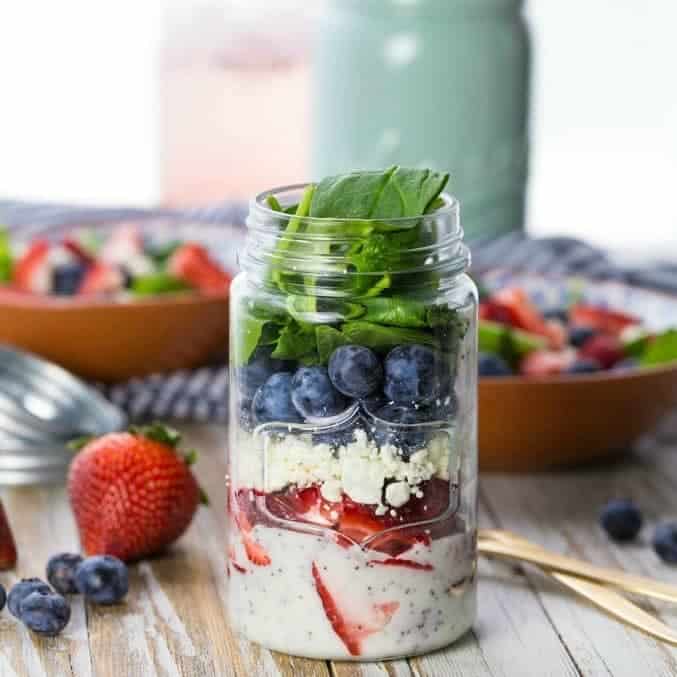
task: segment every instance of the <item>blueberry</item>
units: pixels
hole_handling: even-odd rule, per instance
[[[76,568],[75,583],[78,591],[87,597],[87,599],[95,603],[107,605],[116,603],[123,599],[128,591],[128,573],[127,566],[118,558],[108,555],[98,555],[86,559]]]
[[[569,315],[567,308],[559,307],[554,307],[546,310],[541,314],[545,320],[552,320],[559,321],[566,325],[568,323]]]
[[[576,360],[566,369],[564,373],[571,374],[578,374],[593,373],[601,371],[602,367],[597,360],[590,358],[581,358]]]
[[[490,353],[480,353],[478,357],[478,371],[480,377],[499,377],[512,375],[513,372],[507,362],[501,356]]]
[[[57,295],[75,295],[86,273],[86,267],[83,263],[77,262],[66,263],[56,266],[53,272],[52,283],[53,293]]]
[[[337,348],[331,355],[328,367],[329,376],[335,388],[348,397],[359,399],[369,396],[379,388],[383,379],[383,369],[377,355],[368,348],[356,345],[348,345]]]
[[[302,419],[292,402],[291,395],[292,374],[288,372],[279,372],[269,377],[263,385],[257,390],[252,402],[252,414],[254,425],[270,422],[302,422]]]
[[[428,401],[438,397],[442,392],[450,377],[449,369],[445,369],[444,364],[437,353],[430,348],[422,345],[414,344],[398,346],[392,349],[385,359],[385,382],[384,391],[387,397],[393,402],[406,405]]]
[[[275,359],[271,357],[272,347],[268,346],[264,346],[256,349],[249,363],[238,370],[239,384],[242,399],[251,400],[257,391],[275,372],[292,371],[291,363],[287,361]]]
[[[611,370],[615,372],[621,372],[628,371],[639,368],[640,364],[638,359],[634,357],[627,357],[622,360],[614,365]]]
[[[33,592],[39,592],[52,593],[51,588],[44,582],[37,578],[23,579],[12,587],[7,600],[8,608],[11,614],[18,618],[20,617],[19,610],[21,601],[27,596]]]
[[[34,591],[22,599],[19,608],[19,618],[29,629],[38,634],[50,637],[58,635],[66,626],[70,620],[71,612],[70,604],[64,597],[54,592]]]
[[[7,599],[6,591],[3,585],[1,583],[0,586],[0,610],[1,612],[4,607]]]
[[[629,499],[615,499],[608,502],[603,508],[600,515],[600,523],[603,528],[611,539],[617,541],[629,541],[634,539],[640,531],[643,521],[641,513],[635,504]]]
[[[317,366],[318,367],[302,367],[297,370],[292,379],[291,386],[291,399],[298,412],[305,417],[322,418],[334,416],[345,410],[348,404],[346,398],[333,387],[326,368]]]
[[[598,333],[592,328],[584,326],[571,326],[569,329],[569,343],[576,348],[581,347],[589,339]]]
[[[677,564],[677,523],[664,523],[658,525],[655,530],[653,538],[653,545],[654,549],[661,559],[666,562],[672,564]]]
[[[380,423],[376,423],[374,427],[374,438],[380,446],[388,444],[400,449],[404,458],[408,458],[410,454],[424,446],[426,441],[425,433],[419,429],[398,428]],[[396,424],[400,426],[406,425],[411,426],[421,422],[423,417],[416,409],[393,403],[389,403],[376,412],[376,417],[386,422]]]
[[[355,442],[355,431],[359,428],[365,429],[364,422],[360,420],[349,424],[336,429],[313,434],[313,444],[326,444],[335,449]]]
[[[48,581],[56,591],[62,594],[72,594],[77,592],[74,581],[75,571],[83,559],[79,554],[61,553],[51,557],[48,561],[47,566],[46,573]]]

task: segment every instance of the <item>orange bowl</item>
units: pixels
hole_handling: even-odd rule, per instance
[[[527,379],[518,377],[482,379],[479,388],[479,432],[480,466],[483,471],[531,471],[591,461],[627,451],[641,435],[653,429],[665,415],[677,406],[677,365],[663,368],[638,369],[632,372],[584,375],[567,378]]]
[[[9,344],[44,357],[85,378],[110,383],[153,373],[201,366],[218,354],[226,354],[228,339],[228,294],[211,296],[188,294],[152,297],[147,300],[115,301],[34,297],[3,290],[0,294],[0,343]]]
[[[509,377],[479,379],[479,446],[480,466],[483,471],[525,472],[588,462],[626,452],[642,435],[651,432],[661,419],[677,407],[677,363],[659,367],[542,378]],[[563,305],[574,295],[593,304],[622,309],[639,317],[648,329],[657,331],[677,326],[677,297],[613,282],[595,282],[583,279],[555,279],[532,275],[517,275],[508,271],[493,271],[485,279],[489,290],[508,285],[520,286],[547,308]]]

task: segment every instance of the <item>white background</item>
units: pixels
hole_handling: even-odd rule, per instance
[[[677,15],[676,0],[531,0],[527,13],[532,23],[535,56],[531,180],[528,226],[535,233],[567,232],[616,248],[677,252],[677,201],[673,199],[677,182],[677,41],[674,37]],[[11,0],[1,4],[0,19],[0,197],[64,200],[89,203],[152,204],[161,198],[159,67],[164,11],[162,0],[58,0]]]

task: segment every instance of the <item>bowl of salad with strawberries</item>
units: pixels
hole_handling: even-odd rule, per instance
[[[221,257],[222,243],[202,236],[211,227],[142,220],[137,223],[112,223],[48,230],[26,237],[0,228],[0,312],[3,318],[0,328],[0,341],[39,354],[86,378],[110,383],[152,373],[200,366],[227,348],[228,327],[229,262]]]
[[[484,469],[524,471],[578,463],[628,451],[641,436],[651,431],[677,404],[677,297],[616,282],[568,278],[554,278],[497,270],[482,276],[478,326],[480,393],[480,462]]]

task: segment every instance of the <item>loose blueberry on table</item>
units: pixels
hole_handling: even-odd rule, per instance
[[[122,561],[115,557],[107,555],[91,556],[82,561],[76,569],[74,582],[78,591],[94,603],[106,605],[115,604],[121,601],[127,594],[129,587],[127,566]]]
[[[600,515],[600,523],[611,539],[621,542],[631,541],[636,538],[642,526],[643,522],[642,514],[637,506],[630,499],[615,499],[608,502],[603,508]]]

